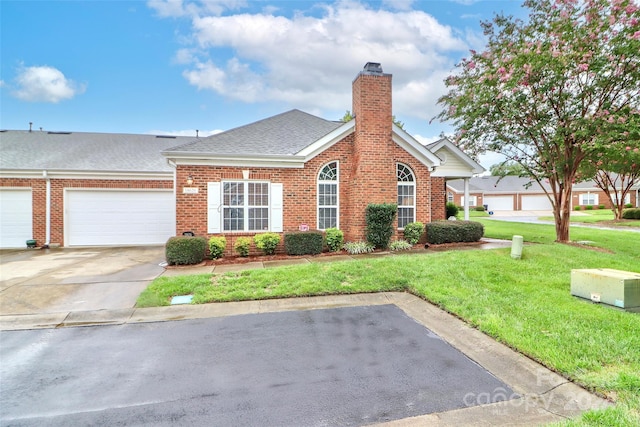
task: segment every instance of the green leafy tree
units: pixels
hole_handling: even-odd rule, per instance
[[[346,110],[345,114],[341,119],[341,121],[346,123],[347,122],[353,120],[353,116],[350,110]],[[393,123],[400,128],[404,130],[404,123],[398,120],[397,120],[395,115],[393,115],[392,118]]]
[[[501,163],[490,166],[490,172],[492,176],[498,176],[502,177],[507,176],[521,176],[526,175],[526,171],[521,164],[514,161],[506,161]]]
[[[582,162],[599,152],[626,152],[626,144],[615,136],[620,124],[626,122],[631,133],[637,131],[640,111],[640,8],[633,0],[527,0],[523,3],[530,11],[528,22],[498,14],[491,22],[482,23],[488,42],[484,52],[471,51],[471,58],[461,60],[456,74],[445,80],[449,92],[438,100],[444,109],[437,117],[443,120],[452,120],[456,126],[459,145],[474,152],[495,151],[520,164],[529,176],[540,184],[548,182],[550,190],[546,193],[553,205],[557,241],[569,242],[569,223],[572,187]]]

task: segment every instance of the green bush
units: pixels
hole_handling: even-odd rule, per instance
[[[640,208],[628,208],[623,211],[622,218],[625,219],[640,219]]]
[[[476,206],[474,209],[474,210],[479,212],[483,212],[485,211],[484,206]]]
[[[605,209],[605,205],[604,204],[600,204],[598,207],[598,209]]]
[[[460,210],[461,209],[452,202],[447,202],[446,205],[446,218],[448,218],[452,216],[457,216],[457,215]]]
[[[408,250],[412,249],[413,245],[407,241],[403,240],[398,240],[391,242],[391,243],[389,247],[392,251],[399,251]]]
[[[424,231],[424,224],[420,222],[413,222],[406,225],[404,229],[404,240],[411,245],[417,244]]]
[[[586,208],[584,209],[589,210],[593,210],[594,206],[592,205],[588,205],[584,207]]]
[[[472,221],[437,221],[426,224],[427,242],[433,244],[453,243],[462,242],[472,242],[479,241],[482,237],[484,233],[484,228],[481,223]]]
[[[226,246],[226,238],[223,236],[212,236],[208,242],[211,259],[217,259],[222,257],[224,253]]]
[[[206,239],[203,237],[196,237],[177,236],[169,238],[166,244],[165,251],[166,260],[169,265],[185,265],[198,264],[204,260],[207,243]]]
[[[349,254],[354,255],[373,252],[375,248],[372,243],[366,242],[346,242],[343,247]]]
[[[234,249],[239,255],[243,257],[247,257],[249,255],[251,243],[251,239],[248,237],[238,237],[234,245]]]
[[[280,242],[281,238],[279,234],[275,233],[264,233],[255,235],[253,239],[257,248],[263,251],[264,255],[271,255],[275,254],[277,246]]]
[[[284,236],[284,240],[285,252],[289,255],[305,255],[309,254],[313,255],[322,253],[324,236],[322,232],[313,230],[315,231],[297,232],[286,233]]]
[[[630,203],[628,203],[623,206],[626,208],[631,208],[634,206]]]
[[[389,245],[390,239],[393,234],[393,226],[395,217],[397,213],[397,205],[384,203],[382,204],[370,204],[365,208],[366,234],[366,240],[376,248],[386,249]]]
[[[576,211],[580,211],[581,210],[581,206],[578,205],[574,207],[575,212]]]
[[[326,244],[331,252],[336,252],[342,249],[344,239],[344,233],[340,230],[336,228],[330,228],[325,231]]]

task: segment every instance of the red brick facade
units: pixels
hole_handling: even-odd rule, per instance
[[[51,187],[50,206],[51,211],[50,236],[50,243],[65,246],[64,231],[64,192],[66,188],[103,189],[173,189],[173,180],[146,180],[90,179],[50,178]],[[33,237],[37,242],[37,246],[41,246],[46,243],[46,180],[42,178],[0,178],[0,187],[25,188],[31,188],[33,205],[32,209]]]
[[[303,168],[229,167],[193,165],[177,165],[176,235],[191,231],[200,236],[209,236],[207,223],[208,213],[208,183],[226,180],[243,180],[243,170],[249,170],[248,180],[260,180],[283,184],[283,232],[298,231],[302,224],[308,225],[310,229],[317,229],[317,183],[318,175],[323,166],[332,161],[337,161],[339,166],[339,227],[345,234],[345,241],[365,240],[365,207],[371,203],[397,203],[397,181],[396,164],[401,163],[411,168],[415,178],[415,220],[425,223],[445,217],[445,178],[431,178],[428,167],[398,145],[392,140],[391,75],[361,73],[353,83],[353,112],[356,120],[355,131],[306,163]],[[252,236],[257,233],[225,232],[228,253],[232,253],[235,240],[240,236]],[[196,194],[184,194],[182,189],[190,175],[194,181],[189,187],[198,187]]]

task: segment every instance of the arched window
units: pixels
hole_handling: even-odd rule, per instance
[[[338,176],[339,170],[337,161],[333,161],[322,167],[318,175],[317,200],[318,212],[317,210],[318,224],[317,228],[321,230],[325,230],[329,228],[338,228],[339,224],[338,218],[339,206]]]
[[[398,163],[397,166],[397,187],[398,191],[397,195],[398,215],[398,228],[403,229],[408,224],[415,221],[415,182],[414,175],[410,168],[404,164]]]

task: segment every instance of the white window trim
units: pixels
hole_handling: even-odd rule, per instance
[[[473,195],[470,195],[469,198],[469,207],[476,207],[477,205],[477,196]],[[464,196],[461,196],[461,205],[464,206],[465,202]]]
[[[336,228],[340,229],[340,164],[339,160],[332,160],[321,165],[316,176],[316,225],[318,230],[326,230],[321,228],[320,227],[320,209],[321,207],[319,201],[320,195],[319,188],[320,184],[336,184],[336,206],[331,206],[323,205],[322,208],[327,208],[336,207]],[[320,180],[319,177],[323,169],[331,163],[336,163],[336,180]]]
[[[253,233],[276,232],[283,232],[282,206],[283,184],[262,180],[235,180],[232,179],[215,182],[209,182],[207,187],[208,189],[208,219],[208,234],[233,233]],[[244,191],[248,193],[248,183],[266,183],[268,186],[268,206],[266,206],[269,212],[268,230],[249,230],[248,209],[248,205],[242,206],[245,210],[245,217],[244,230],[224,230],[224,183],[237,183],[240,182],[245,183]],[[245,192],[246,199],[248,202],[248,194]]]
[[[413,188],[413,205],[398,205],[398,210],[401,208],[413,208],[413,221],[409,222],[416,222],[416,204],[417,194],[416,175],[412,168],[408,165],[404,163],[398,162],[396,164],[396,178],[397,182],[396,191],[396,200],[399,192],[397,190],[400,185],[406,186],[410,184]],[[397,177],[398,169],[398,165],[402,165],[410,171],[414,181],[398,181],[398,175]],[[404,227],[399,227],[398,225],[398,230],[404,230]],[[399,221],[399,218],[396,219]]]
[[[582,206],[597,206],[599,201],[598,200],[598,193],[588,192],[586,193],[581,193],[579,199],[579,204]],[[588,202],[593,196],[593,204],[589,204]]]

